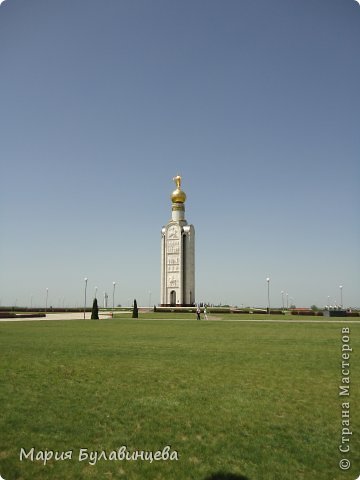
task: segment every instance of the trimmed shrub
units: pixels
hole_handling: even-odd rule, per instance
[[[0,318],[12,318],[16,317],[16,314],[12,312],[1,312],[0,314]]]
[[[314,312],[311,310],[292,310],[291,313],[292,315],[309,316],[314,316]]]
[[[98,311],[98,307],[97,298],[94,298],[93,303],[91,317],[91,319],[99,319]]]
[[[133,308],[132,318],[138,318],[138,310],[137,303],[136,299],[134,299],[134,303]]]

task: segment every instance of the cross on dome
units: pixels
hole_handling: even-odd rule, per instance
[[[178,175],[172,178],[175,183],[177,188],[173,192],[171,196],[171,199],[173,203],[185,203],[186,199],[186,195],[184,191],[181,190],[181,184],[182,176]]]

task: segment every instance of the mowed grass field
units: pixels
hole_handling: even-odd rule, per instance
[[[360,324],[347,323],[346,319],[339,323],[267,323],[173,320],[114,319],[95,321],[0,322],[1,371],[0,475],[6,480],[81,479],[218,480],[291,480],[295,479],[320,480],[356,479],[360,473]],[[169,444],[178,454],[178,460],[138,461],[99,460],[94,465],[78,460],[80,449],[109,453],[125,445],[128,451],[159,451]],[[351,379],[350,397],[338,397],[341,378],[341,328],[350,327],[351,359],[350,375]],[[338,449],[341,439],[341,404],[344,400],[350,402],[351,436],[349,454],[341,454]],[[72,459],[43,462],[39,460],[20,459],[21,447],[28,453],[33,446],[35,455],[45,451],[72,452]],[[351,469],[344,472],[338,466],[343,456],[351,460]]]

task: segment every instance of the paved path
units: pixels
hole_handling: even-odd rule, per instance
[[[15,318],[6,318],[0,319],[1,322],[8,322],[31,321],[43,321],[66,320],[84,320],[84,312],[78,312],[76,313],[47,313],[46,317],[37,317],[23,318],[19,317]],[[107,313],[104,314],[100,313],[99,314],[100,319],[104,319],[111,318],[111,314]],[[91,319],[91,312],[86,312],[85,319]]]

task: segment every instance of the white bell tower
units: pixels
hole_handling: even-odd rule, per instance
[[[181,189],[181,177],[178,175],[173,179],[177,188],[173,192],[171,196],[172,204],[172,217],[168,224],[162,228],[161,235],[161,306],[187,306],[195,304],[195,230],[193,225],[188,225],[185,216],[185,208],[186,194]]]

